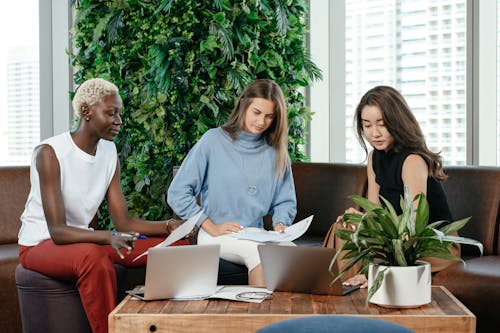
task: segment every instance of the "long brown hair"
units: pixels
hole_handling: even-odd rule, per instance
[[[401,94],[393,88],[388,86],[377,86],[368,91],[361,99],[356,109],[354,119],[354,124],[357,138],[366,154],[369,153],[365,143],[366,137],[363,130],[361,115],[362,110],[366,106],[377,106],[381,111],[383,120],[385,126],[394,139],[393,145],[389,148],[396,152],[406,149],[421,156],[426,162],[429,167],[429,174],[434,178],[438,180],[443,180],[447,178],[443,170],[442,163],[442,158],[439,153],[435,153],[428,149],[421,129],[414,115]]]
[[[244,90],[236,102],[228,121],[222,127],[231,137],[234,141],[236,139],[238,132],[244,128],[245,115],[249,106],[252,102],[254,98],[263,98],[274,102],[274,119],[271,125],[263,134],[268,144],[276,149],[277,153],[276,169],[278,176],[282,176],[287,168],[290,164],[290,160],[288,152],[288,127],[287,110],[284,95],[279,85],[271,79],[258,79],[249,84]]]

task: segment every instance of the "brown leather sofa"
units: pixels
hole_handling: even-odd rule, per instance
[[[466,264],[457,263],[436,274],[433,278],[433,285],[443,285],[449,290],[477,316],[476,332],[498,332],[500,325],[500,316],[498,315],[497,304],[500,300],[500,172],[500,168],[494,167],[461,166],[459,167],[447,167],[445,170],[449,177],[444,184],[453,218],[457,220],[464,217],[473,216],[468,224],[460,231],[460,235],[476,239],[482,242],[484,249],[484,254],[480,258],[477,248],[470,246],[461,246],[461,254]]]
[[[21,332],[21,320],[18,302],[18,296],[16,287],[14,274],[18,261],[18,247],[17,243],[20,224],[19,218],[22,213],[27,196],[30,188],[29,179],[29,167],[0,167],[0,305],[0,332]]]
[[[500,317],[496,316],[494,304],[500,300],[500,235],[499,231],[500,207],[500,167],[455,166],[445,168],[449,178],[444,184],[454,218],[457,219],[468,216],[473,218],[460,234],[480,240],[484,244],[485,252],[482,258],[472,248],[464,247],[462,253],[467,265],[455,264],[434,276],[434,284],[444,285],[477,316],[477,332],[494,332],[500,325]],[[296,222],[312,214],[314,219],[308,232],[298,240],[299,245],[320,246],[332,222],[348,207],[353,204],[348,197],[352,194],[364,195],[366,191],[366,174],[364,165],[330,163],[293,163],[293,169],[298,205]],[[19,220],[29,189],[29,167],[0,167],[0,298],[0,332],[21,332],[21,323],[14,272],[18,263],[17,252],[17,235],[20,224]],[[126,273],[127,285],[133,285],[143,278],[144,269]]]

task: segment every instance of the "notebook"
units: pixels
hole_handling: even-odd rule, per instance
[[[335,264],[331,273],[328,269],[331,261],[335,254],[335,249],[331,248],[315,247],[287,246],[268,244],[258,245],[258,249],[265,278],[266,288],[272,291],[281,291],[305,293],[331,295],[345,295],[359,288],[359,286],[343,286],[339,278],[332,286],[331,284],[338,271],[337,265]]]
[[[181,246],[150,248],[146,265],[145,284],[142,288],[126,292],[144,300],[173,299],[201,299],[206,298],[214,294],[216,290],[219,260],[219,245],[189,245],[185,246]]]

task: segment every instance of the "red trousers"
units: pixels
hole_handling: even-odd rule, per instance
[[[144,266],[148,257],[144,256],[132,263],[135,257],[164,240],[164,238],[151,238],[135,241],[135,247],[128,256],[124,250],[125,258],[121,259],[113,248],[109,245],[101,245],[90,243],[79,243],[64,245],[55,245],[52,240],[46,240],[35,246],[20,246],[19,253],[20,261],[25,268],[36,271],[48,276],[61,280],[75,282],[79,292],[83,306],[93,332],[99,333],[108,331],[108,314],[116,307],[117,285],[115,270],[113,264],[116,263],[128,267]],[[181,240],[171,245],[188,245],[188,240]]]

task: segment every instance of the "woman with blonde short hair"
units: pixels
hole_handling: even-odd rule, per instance
[[[116,148],[113,142],[121,127],[122,102],[117,86],[105,80],[97,78],[85,81],[78,89],[73,100],[74,111],[79,120],[78,128],[73,132],[65,132],[45,140],[34,148],[30,172],[31,189],[21,218],[22,224],[19,234],[19,255],[22,266],[60,280],[75,282],[88,319],[93,332],[108,332],[108,314],[116,307],[117,289],[115,263],[125,266],[139,266],[145,264],[146,256],[134,261],[135,257],[163,240],[180,223],[174,220],[153,222],[130,217],[120,183],[120,166]],[[89,225],[97,222],[97,210],[105,199],[116,231],[93,230]],[[152,236],[145,239],[138,239],[139,235]],[[185,239],[174,245],[187,244]]]

